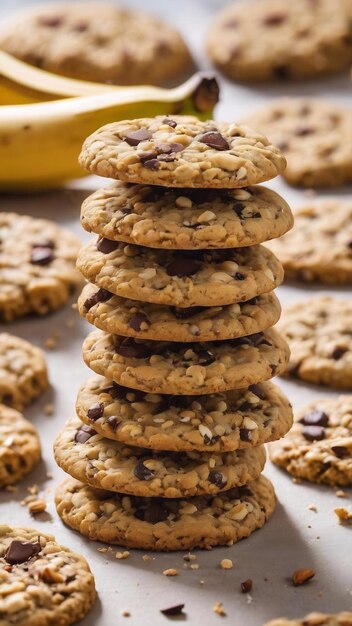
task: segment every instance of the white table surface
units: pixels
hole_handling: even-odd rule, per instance
[[[96,578],[98,598],[94,608],[83,622],[84,626],[115,626],[125,623],[131,626],[164,626],[171,620],[160,613],[160,609],[185,602],[186,621],[194,626],[219,624],[223,620],[236,626],[261,626],[267,619],[279,616],[298,617],[312,610],[335,611],[352,608],[352,529],[338,524],[333,509],[338,506],[351,506],[351,489],[346,500],[337,499],[334,489],[305,484],[297,485],[284,473],[268,462],[264,473],[274,481],[279,501],[276,512],[267,525],[248,539],[230,548],[217,548],[210,552],[196,551],[199,570],[185,569],[182,553],[156,554],[153,561],[143,562],[143,551],[132,551],[128,560],[116,561],[114,552],[105,554],[97,552],[98,543],[90,542],[64,526],[56,514],[52,499],[55,487],[65,474],[55,466],[52,453],[52,442],[58,430],[74,412],[75,397],[80,384],[90,373],[81,360],[81,344],[89,328],[69,306],[46,318],[21,321],[6,325],[6,330],[43,346],[45,339],[55,333],[59,334],[57,348],[46,352],[50,372],[51,388],[24,413],[39,429],[43,450],[43,462],[21,485],[17,494],[3,492],[0,496],[0,521],[18,525],[34,526],[44,532],[54,533],[59,541],[83,554],[88,560]],[[341,104],[351,105],[351,84],[347,75],[299,85],[257,86],[240,86],[221,79],[222,96],[215,118],[229,121],[237,119],[276,97],[284,95],[306,95],[319,96]],[[102,179],[91,177],[67,186],[65,190],[33,196],[0,196],[1,209],[54,220],[87,239],[79,224],[79,206],[90,190],[107,183]],[[183,32],[201,68],[210,68],[202,50],[204,35],[216,10],[227,3],[217,0],[152,0],[147,3],[137,0],[130,0],[123,3],[130,7],[142,7],[162,16]],[[351,290],[283,286],[277,291],[284,305],[324,293],[333,293],[340,297],[351,297]],[[321,396],[331,396],[335,392],[293,382],[278,380],[295,407]],[[20,502],[27,494],[26,487],[36,482],[48,501],[48,515],[39,516],[34,520]],[[268,184],[276,189],[295,207],[307,201],[307,193],[287,187],[280,179]],[[291,572],[302,567],[310,567],[316,571],[316,578],[305,586],[294,588],[290,581]],[[19,7],[30,5],[24,0],[0,0],[0,17],[4,18]],[[240,593],[240,582],[252,577],[254,585],[250,595]],[[212,611],[216,602],[223,603],[228,618],[221,618]],[[234,569],[225,571],[218,566],[222,558],[232,558]],[[350,197],[351,188],[330,191],[324,195]],[[162,575],[163,569],[178,567],[179,577],[168,578]],[[48,403],[54,403],[54,415],[46,416],[42,408]],[[129,618],[122,617],[121,612],[126,609],[131,613]],[[317,507],[317,512],[307,509],[312,503]],[[54,479],[47,479],[47,472],[52,473]]]

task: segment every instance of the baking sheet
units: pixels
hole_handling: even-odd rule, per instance
[[[4,327],[7,331],[28,339],[43,347],[47,337],[57,336],[57,348],[46,352],[50,372],[51,388],[24,413],[39,429],[43,450],[43,462],[26,480],[22,481],[16,494],[0,493],[0,523],[33,526],[44,532],[54,533],[58,541],[83,554],[88,560],[96,579],[98,598],[94,608],[83,622],[82,626],[116,626],[125,622],[133,626],[164,626],[170,619],[161,614],[160,609],[185,602],[186,621],[195,626],[206,623],[213,626],[223,619],[236,626],[261,626],[266,620],[279,616],[296,617],[313,610],[331,612],[352,608],[352,529],[338,524],[333,509],[338,506],[351,506],[352,492],[347,490],[348,500],[336,498],[334,489],[305,484],[297,485],[284,473],[268,462],[264,473],[274,481],[279,502],[272,520],[248,539],[230,548],[217,548],[210,552],[196,551],[199,570],[185,569],[182,553],[152,554],[154,560],[143,562],[143,551],[131,551],[129,558],[122,561],[115,560],[115,550],[106,554],[96,551],[102,544],[87,541],[78,534],[64,527],[56,514],[53,501],[55,487],[66,475],[56,467],[52,454],[52,442],[58,430],[74,412],[75,397],[81,382],[91,374],[81,360],[81,344],[90,327],[69,306],[48,317],[17,322]],[[351,89],[348,75],[304,84],[253,87],[235,85],[221,78],[222,98],[215,118],[230,121],[239,118],[275,97],[286,95],[309,95],[320,96],[340,104],[351,104]],[[79,208],[83,199],[93,189],[106,184],[107,180],[91,177],[69,185],[65,190],[32,196],[1,196],[1,210],[49,218],[77,233],[85,241],[88,237],[79,226]],[[137,0],[131,0],[124,5],[143,8],[162,16],[182,30],[192,49],[200,67],[206,69],[210,67],[202,52],[202,41],[215,11],[226,3],[219,0],[152,0],[148,3]],[[332,396],[334,392],[280,379],[276,381],[287,393],[295,407],[322,396]],[[310,286],[305,288],[283,286],[277,291],[283,306],[322,293],[333,293],[339,297],[352,297],[348,289],[324,290]],[[48,503],[48,513],[33,519],[20,502],[27,494],[27,486],[38,484]],[[290,188],[279,179],[268,183],[290,202],[293,208],[307,201],[308,193]],[[294,588],[290,581],[291,572],[302,567],[314,568],[316,577],[306,586]],[[27,0],[0,0],[1,18],[21,6],[30,4]],[[240,593],[240,583],[248,578],[253,579],[253,591],[249,594]],[[215,602],[222,602],[228,618],[222,618],[213,612]],[[222,558],[232,558],[234,569],[223,571],[219,565]],[[350,197],[351,189],[343,188],[323,195]],[[179,576],[171,578],[163,576],[163,570],[171,567],[178,568]],[[43,407],[52,402],[55,408],[53,416],[45,415]],[[125,609],[131,613],[129,619],[120,615]],[[307,507],[314,504],[316,512]]]

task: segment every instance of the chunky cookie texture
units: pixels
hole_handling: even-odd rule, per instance
[[[291,356],[286,375],[304,380],[311,383],[342,389],[351,389],[352,383],[352,344],[351,329],[352,307],[351,301],[328,297],[319,297],[314,299],[298,303],[290,307],[284,312],[283,317],[278,326],[290,346]]]
[[[94,232],[105,238],[154,248],[179,249],[201,249],[242,247],[256,244],[280,236],[292,227],[293,221],[291,212],[286,202],[272,190],[259,186],[233,190],[191,189],[177,189],[144,185],[131,185],[119,181],[105,189],[98,190],[86,199],[82,205],[81,218],[82,226],[89,232]]]
[[[294,426],[284,439],[270,445],[270,457],[273,462],[286,470],[295,477],[302,478],[314,483],[323,483],[335,486],[347,486],[352,485],[352,396],[339,396],[341,397],[318,401],[310,404],[297,412]]]
[[[171,119],[158,116],[154,118],[146,118],[116,122],[102,127],[88,137],[84,143],[80,157],[81,166],[91,172],[103,176],[117,179],[131,183],[146,183],[171,187],[237,188],[265,181],[275,176],[285,168],[286,162],[279,149],[270,144],[266,137],[247,127],[236,124],[217,123],[212,120],[203,122],[192,116],[175,116]]]
[[[182,308],[141,302],[122,298],[88,283],[77,301],[80,314],[92,324],[101,329],[114,334],[143,339],[186,342],[220,340],[233,338],[256,333],[274,325],[279,319],[281,308],[276,295],[272,292],[255,297],[249,301],[216,307],[198,307]]]
[[[11,213],[1,212],[0,217],[0,320],[7,321],[32,313],[44,315],[64,305],[82,280],[75,267],[76,258],[81,243],[73,234],[59,227],[54,223],[49,221]]]
[[[220,12],[208,35],[207,48],[210,58],[229,77],[236,80],[250,80],[261,81],[278,80],[285,81],[290,79],[307,78],[338,72],[349,67],[352,61],[351,22],[351,7],[348,0],[336,0],[332,12],[330,0],[296,0],[292,3],[283,3],[279,0],[258,0],[250,2],[233,3]]]
[[[247,300],[272,290],[283,281],[283,267],[273,253],[261,245],[244,248],[221,250],[177,251],[159,250],[126,244],[102,238],[88,244],[81,249],[77,261],[77,266],[87,280],[117,295],[134,300],[163,304],[185,308],[195,306],[219,306]]]
[[[352,623],[352,612],[345,611],[334,614],[324,614],[316,612],[308,614],[308,615],[301,619],[296,619],[292,620],[283,618],[274,619],[264,625],[265,626],[350,626]]]
[[[49,386],[47,368],[45,358],[43,351],[25,340],[7,333],[0,333],[0,402],[16,409],[21,410],[34,399],[42,393]]]
[[[68,626],[83,618],[93,605],[96,595],[93,576],[85,559],[67,548],[57,544],[53,536],[31,528],[15,528],[2,524],[0,528],[0,581],[1,625],[6,626],[12,625],[21,626],[49,626],[53,625]]]
[[[352,157],[350,147],[352,143],[352,114],[351,110],[341,108],[331,104],[314,99],[286,98],[275,102],[247,119],[247,123],[267,134],[270,139],[280,148],[287,158],[287,167],[283,174],[288,183],[301,187],[336,187],[352,181]]]
[[[152,393],[178,394],[183,395],[191,394],[198,395],[243,388],[270,378],[285,371],[289,358],[289,350],[286,342],[273,328],[264,332],[242,338],[219,342],[185,344],[173,342],[141,341],[97,331],[92,332],[85,340],[83,346],[83,357],[87,365],[94,371],[109,378],[122,385]]]
[[[269,382],[250,386],[249,388],[202,396],[171,396],[147,393],[127,388],[103,378],[96,377],[84,382],[78,394],[76,408],[79,419],[102,435],[128,445],[134,445],[156,450],[187,451],[195,450],[220,452],[252,447],[283,437],[292,425],[292,410],[288,401],[279,388]]]
[[[82,424],[79,419],[75,418],[66,423],[65,427],[58,436],[54,444],[55,458],[59,466],[75,478],[91,486],[137,496],[175,498],[205,494],[214,494],[220,491],[243,485],[259,476],[264,466],[266,458],[264,446],[249,449],[219,453],[197,452],[156,452],[139,447],[130,447],[113,440],[104,438],[91,427]]]
[[[93,540],[99,540],[128,547],[148,550],[167,551],[196,548],[208,548],[218,545],[230,545],[248,536],[255,530],[263,526],[273,513],[276,502],[274,490],[269,480],[262,476],[246,486],[229,490],[213,496],[198,496],[186,500],[180,499],[141,498],[130,496],[124,496],[94,489],[74,480],[67,480],[58,489],[56,495],[56,505],[58,513],[67,525]]]
[[[67,1],[41,6],[22,12],[2,27],[0,38],[1,48],[27,62],[48,71],[84,80],[111,83],[119,85],[158,84],[175,80],[185,71],[190,69],[191,58],[188,50],[179,33],[170,26],[152,16],[140,11],[129,11],[106,2],[82,2],[72,3]]]
[[[40,444],[37,432],[33,425],[25,419],[19,412],[0,403],[0,487],[12,484],[16,482],[29,473],[40,460],[41,452]],[[0,599],[1,597],[1,585],[0,587]]]
[[[302,207],[295,211],[295,224],[293,230],[277,240],[269,243],[270,249],[276,254],[283,265],[285,272],[285,278],[305,282],[320,282],[324,284],[352,284],[352,202],[345,202],[337,200],[322,200]]]

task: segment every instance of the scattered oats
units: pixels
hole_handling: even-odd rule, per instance
[[[314,512],[317,512],[318,510],[316,506],[317,505],[311,504],[308,507],[308,509]]]
[[[129,610],[123,610],[121,613],[122,616],[125,617],[130,617],[131,614]]]
[[[130,555],[130,553],[129,551],[125,551],[123,552],[116,552],[115,557],[116,559],[121,560],[127,559]]]
[[[177,576],[178,574],[178,570],[173,568],[170,568],[163,571],[163,575],[168,576]]]
[[[227,615],[225,611],[221,602],[217,602],[214,606],[213,609],[214,613],[215,613],[218,615],[223,617]]]
[[[45,500],[43,499],[36,499],[28,504],[28,509],[30,513],[34,515],[37,514],[44,512],[46,510],[47,504]]]
[[[190,566],[191,569],[194,570],[198,570],[200,566],[198,566],[200,565],[196,563],[192,563]]]
[[[233,563],[231,559],[223,559],[220,563],[221,568],[224,569],[232,569],[233,567]]]
[[[339,490],[337,491],[336,491],[335,495],[340,498],[346,498],[347,496],[346,492],[342,491],[344,490]]]
[[[309,568],[303,568],[295,571],[292,576],[292,581],[294,586],[298,586],[302,585],[306,583],[315,576],[315,571]]]
[[[142,558],[144,562],[148,562],[154,560],[150,555],[145,554],[145,555],[142,556]]]
[[[193,561],[197,559],[197,556],[194,554],[189,553],[184,555],[183,554],[183,559],[188,562],[191,561]]]
[[[340,524],[341,523],[342,524],[346,522],[347,523],[352,523],[352,512],[347,510],[346,508],[335,508],[334,511],[338,518]]]
[[[50,403],[44,405],[43,409],[45,414],[48,416],[49,416],[53,415],[54,411],[54,405]]]

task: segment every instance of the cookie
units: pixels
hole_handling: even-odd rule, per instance
[[[155,394],[148,394],[121,386],[104,378],[95,377],[83,383],[78,394],[76,406],[78,418],[102,435],[128,445],[157,450],[188,451],[192,450],[222,452],[257,446],[284,436],[292,426],[292,412],[290,404],[279,388],[269,382],[255,385],[243,390],[231,390],[227,392],[203,396],[162,396]]]
[[[191,59],[187,46],[178,32],[164,22],[143,12],[123,9],[110,3],[98,2],[61,2],[50,5],[44,5],[16,14],[14,19],[3,25],[0,37],[0,47],[11,54],[26,62],[48,71],[83,80],[111,83],[119,85],[160,84],[179,78],[181,74],[190,69]]]
[[[287,98],[276,101],[246,120],[247,123],[267,134],[270,139],[280,148],[287,158],[287,167],[283,174],[287,182],[293,185],[301,187],[335,187],[352,181],[352,156],[350,148],[352,141],[352,115],[351,110],[339,108],[334,104],[315,99]]]
[[[154,499],[124,496],[94,489],[72,479],[66,480],[58,489],[56,495],[56,505],[58,513],[66,524],[90,539],[133,548],[162,551],[185,550],[196,548],[209,548],[219,545],[230,545],[248,536],[255,530],[263,526],[271,516],[275,508],[276,500],[273,486],[267,478],[261,476],[246,486],[222,492],[214,496],[200,496],[185,500],[175,499]]]
[[[308,204],[298,209],[295,213],[295,225],[292,231],[277,240],[270,242],[270,248],[282,263],[285,271],[285,279],[307,282],[320,282],[324,284],[352,284],[352,202],[343,202],[337,199],[330,199]]]
[[[109,239],[155,248],[183,249],[233,248],[253,245],[280,236],[292,227],[293,219],[289,206],[280,196],[273,191],[264,187],[256,186],[245,189],[230,190],[170,189],[163,187],[153,187],[146,185],[131,185],[121,182],[115,182],[112,186],[96,191],[83,202],[81,213],[81,224],[89,232],[93,232]]]
[[[0,403],[10,406],[16,409],[21,410],[35,398],[39,396],[49,385],[47,368],[44,354],[42,350],[25,340],[7,333],[0,333]]]
[[[297,412],[293,428],[283,440],[276,442],[270,446],[270,454],[271,460],[294,476],[315,483],[322,483],[335,486],[347,486],[352,485],[352,396],[341,396],[314,401]]]
[[[272,292],[255,297],[249,301],[217,307],[194,307],[181,309],[176,307],[140,302],[115,296],[107,291],[88,284],[84,289],[78,300],[78,308],[81,315],[86,318],[89,322],[102,330],[116,334],[144,339],[167,341],[177,340],[181,342],[206,341],[228,339],[256,333],[272,326],[279,320],[281,309],[277,296]]]
[[[352,304],[351,300],[344,300],[328,297],[318,297],[311,300],[300,302],[290,307],[284,312],[283,317],[279,324],[279,328],[289,343],[291,354],[289,365],[286,373],[290,376],[304,380],[311,383],[343,389],[352,389],[352,339],[351,332]]]
[[[29,422],[17,411],[0,403],[0,487],[12,484],[16,482],[29,473],[39,461],[41,456],[41,450],[38,435],[33,425]]]
[[[283,281],[283,268],[272,252],[260,245],[251,247],[225,250],[174,251],[158,250],[116,242],[103,238],[96,243],[91,242],[81,249],[76,263],[85,278],[100,287],[125,298],[186,308],[193,306],[220,306],[249,299],[272,290]]]
[[[94,428],[81,423],[79,419],[75,418],[68,421],[54,442],[54,457],[59,466],[73,477],[93,487],[144,497],[156,497],[177,498],[205,494],[214,494],[226,489],[243,485],[259,476],[264,467],[266,456],[264,446],[229,452],[218,453],[198,452],[157,452],[138,447],[130,447],[113,440],[102,437]]]
[[[284,3],[280,0],[258,0],[250,2],[233,3],[223,9],[215,19],[207,38],[207,51],[212,61],[231,79],[245,81],[260,81],[302,79],[338,72],[350,66],[352,61],[351,18],[351,6],[348,0],[336,0],[332,12],[330,0],[297,0],[291,3]]]
[[[132,183],[143,183],[172,187],[235,188],[251,185],[273,178],[285,168],[286,162],[280,151],[268,142],[265,136],[244,126],[236,124],[217,123],[212,120],[201,121],[191,116],[175,116],[171,119],[160,116],[122,121],[106,125],[96,131],[85,140],[79,160],[82,167],[95,174]]]
[[[1,269],[0,284],[0,320],[7,321],[32,313],[43,315],[64,305],[82,280],[75,267],[76,257],[81,243],[72,233],[59,227],[54,222],[11,213],[1,212],[0,217],[0,265]]]
[[[100,331],[94,331],[88,335],[83,344],[83,357],[86,364],[95,372],[125,386],[151,393],[189,395],[199,395],[220,392],[232,389],[240,389],[271,378],[285,370],[289,359],[289,349],[282,337],[273,328],[267,331],[246,337],[220,342],[188,343],[144,341],[121,337]]]
[[[292,620],[283,618],[274,619],[264,625],[265,626],[352,626],[352,612],[345,611],[335,614],[324,614],[315,612],[308,615],[301,619],[296,619]]]
[[[87,562],[83,557],[58,544],[53,536],[31,528],[15,528],[2,524],[0,528],[0,577],[1,625],[32,626],[68,626],[82,619],[93,605],[96,596],[94,579]]]

